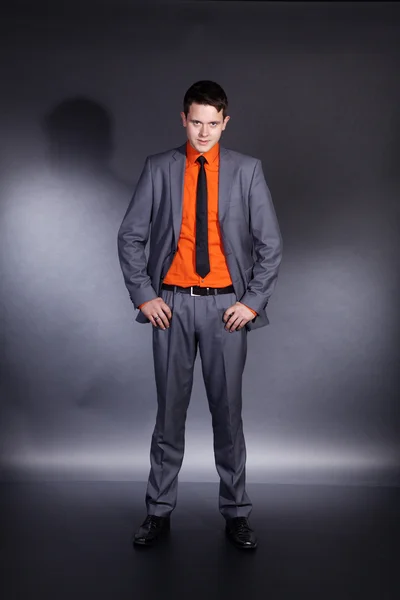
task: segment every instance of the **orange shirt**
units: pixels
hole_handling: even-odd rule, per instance
[[[218,218],[218,191],[219,169],[219,143],[215,144],[208,152],[202,153],[206,160],[205,167],[207,182],[208,222],[208,243],[210,271],[204,278],[197,274],[195,266],[195,258],[196,206],[197,182],[200,166],[195,160],[202,154],[193,148],[187,140],[186,149],[186,165],[184,179],[184,186],[181,229],[177,247],[177,252],[165,277],[163,283],[185,287],[195,286],[206,287],[225,287],[233,284],[231,279],[223,249]],[[251,311],[256,315],[256,311]]]
[[[181,230],[176,254],[168,272],[164,278],[164,283],[188,287],[196,285],[202,287],[223,287],[231,285],[232,283],[222,246],[218,220],[218,190],[219,168],[219,143],[215,144],[208,152],[202,153],[206,160],[205,167],[207,182],[208,219],[208,244],[210,267],[210,271],[204,279],[196,273],[195,262],[196,201],[197,183],[200,166],[195,160],[202,154],[197,151],[187,141],[186,150],[186,167],[185,171]]]

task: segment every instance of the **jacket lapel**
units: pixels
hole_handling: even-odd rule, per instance
[[[185,144],[176,149],[170,162],[170,188],[172,211],[172,215],[175,243],[175,247],[177,246],[179,238],[182,220],[182,216],[184,185],[184,178],[186,162],[186,144]]]
[[[218,199],[218,214],[220,225],[222,225],[227,212],[231,195],[231,191],[235,173],[235,165],[228,150],[225,148],[220,146],[219,182]]]

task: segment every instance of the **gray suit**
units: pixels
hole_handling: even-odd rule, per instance
[[[221,479],[220,490],[220,510],[224,517],[249,516],[251,504],[245,491],[245,460],[246,456],[241,417],[241,384],[247,349],[247,331],[269,324],[266,307],[275,286],[282,255],[282,240],[273,204],[259,160],[220,146],[218,217],[223,247],[234,290],[232,294],[196,297],[161,289],[163,280],[176,254],[182,218],[183,187],[186,159],[186,143],[178,148],[148,157],[119,231],[118,240],[119,256],[125,283],[135,308],[147,301],[161,296],[172,309],[173,315],[169,330],[153,329],[153,351],[158,400],[158,413],[151,446],[151,468],[146,496],[148,512],[160,516],[167,516],[176,505],[177,477],[183,459],[185,418],[191,392],[194,362],[199,345],[202,362],[203,375],[213,423],[216,467]],[[259,314],[241,330],[231,334],[224,329],[223,314],[237,299]],[[136,320],[141,323],[149,322],[140,310]],[[150,236],[148,260],[144,251]]]

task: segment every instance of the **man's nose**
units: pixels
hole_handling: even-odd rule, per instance
[[[207,128],[203,126],[201,129],[200,133],[201,137],[207,137],[208,133],[208,129]]]

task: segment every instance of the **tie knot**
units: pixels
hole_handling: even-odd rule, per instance
[[[206,158],[203,155],[199,156],[196,160],[196,162],[200,163],[201,166],[204,166],[204,162],[205,163],[207,162]]]

